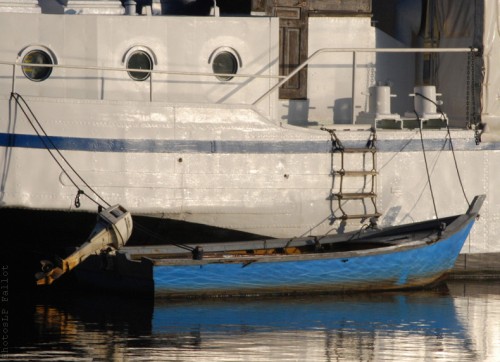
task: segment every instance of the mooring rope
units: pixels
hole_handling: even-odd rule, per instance
[[[172,240],[168,239],[163,236],[156,233],[150,230],[146,227],[142,225],[135,220],[134,221],[134,228],[136,228],[148,236],[158,241],[165,242],[176,247],[192,252],[195,248],[192,247],[187,245],[181,244]]]
[[[462,179],[460,173],[458,166],[457,160],[455,155],[453,143],[451,135],[449,126],[447,124],[447,134],[449,138],[450,144],[450,148],[451,148],[455,166],[457,172],[457,176],[465,199],[468,205],[469,207],[470,203],[468,198],[466,194]]]
[[[54,149],[67,166],[89,190],[93,193],[105,204],[109,207],[111,204],[109,203],[94,190],[74,168],[61,152],[51,139],[37,118],[29,105],[21,95],[13,92],[11,96],[19,107],[34,130],[46,149],[54,160],[65,174],[73,185],[78,191],[75,200],[75,205],[78,209],[80,205],[80,195],[84,195],[91,201],[95,203],[100,208],[104,207],[101,204],[92,198],[79,188],[77,184],[71,176],[65,170],[64,166],[56,156],[53,151]],[[189,246],[177,243],[171,240],[166,239],[162,236],[155,233],[145,227],[136,221],[134,221],[134,228],[138,229],[150,237],[170,244],[175,246],[192,252],[194,248]],[[23,104],[27,108],[27,112],[24,108]],[[36,127],[32,120],[32,118],[36,124]]]
[[[466,202],[470,208],[470,203],[465,190],[460,172],[457,161],[452,138],[450,130],[450,128],[447,121],[446,125],[447,131],[447,136],[449,139],[450,143],[450,147],[454,161],[455,168],[457,173],[457,175],[461,188],[464,197]],[[444,114],[437,103],[431,99],[419,93],[415,93],[416,96],[419,96],[435,105],[438,112],[442,115],[443,119],[445,119],[446,118]],[[418,115],[417,113],[417,117],[418,119]],[[420,132],[422,132],[421,129]]]
[[[417,120],[419,123],[419,128],[421,144],[424,158],[428,182],[432,200],[435,214],[436,215],[436,219],[439,219],[433,191],[430,175],[427,159],[426,154],[423,137],[422,131],[422,127],[420,119],[418,114],[415,109],[414,112],[416,114]]]
[[[64,156],[48,135],[32,110],[28,104],[20,94],[12,92],[11,95],[11,99],[14,99],[28,121],[51,156],[61,169],[66,175],[70,181],[78,191],[75,201],[75,206],[79,208],[79,196],[84,195],[91,201],[101,207],[103,206],[88,195],[82,190],[80,188],[74,180],[68,173],[65,168],[52,151],[53,148],[64,162],[85,186],[105,204],[109,207],[111,205],[94,190],[73,167],[70,163]],[[45,137],[42,136],[30,117],[31,116],[41,131]],[[23,104],[27,108],[28,112],[24,109]],[[22,105],[20,101],[22,101]],[[29,111],[30,115],[28,115]]]

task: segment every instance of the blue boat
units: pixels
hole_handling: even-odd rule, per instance
[[[156,297],[231,296],[274,295],[306,293],[371,291],[396,290],[429,286],[443,280],[452,268],[474,224],[486,196],[482,195],[475,197],[465,214],[381,229],[374,225],[360,231],[341,234],[287,239],[277,239],[192,245],[174,245],[131,247],[123,247],[113,255],[89,258],[75,270],[79,279],[84,282],[122,290],[143,291],[153,290]]]

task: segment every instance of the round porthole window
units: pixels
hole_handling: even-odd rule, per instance
[[[129,56],[126,66],[130,69],[142,69],[153,70],[153,62],[151,56],[147,52],[140,50],[141,51],[136,51]],[[127,72],[131,78],[137,81],[144,81],[150,77],[150,72],[132,71]]]
[[[217,74],[236,74],[238,70],[238,62],[234,54],[228,51],[223,51],[218,53],[213,60],[212,65],[213,72]],[[215,76],[221,81],[229,81],[234,77],[223,75],[225,76]]]
[[[52,67],[28,66],[22,66],[22,71],[26,77],[33,81],[42,81],[48,78],[52,71]],[[29,64],[54,64],[52,59],[48,53],[42,50],[37,49],[29,51],[22,59],[22,63]]]

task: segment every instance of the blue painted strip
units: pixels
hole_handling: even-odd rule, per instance
[[[0,133],[0,146],[7,147],[16,147],[42,149],[46,147],[43,141],[52,149],[97,152],[119,152],[142,153],[285,153],[289,154],[306,153],[329,153],[331,148],[331,142],[327,140],[318,142],[290,141],[214,141],[192,140],[159,140],[111,139],[64,137],[39,137],[35,135]]]
[[[52,150],[55,147],[60,150],[84,151],[91,152],[118,152],[141,153],[194,153],[263,154],[312,154],[329,153],[331,149],[331,141],[325,134],[325,141],[218,141],[196,140],[165,140],[143,139],[114,139],[67,137],[51,136],[42,138]],[[36,135],[0,133],[0,147],[12,147],[42,149],[46,148],[43,141]],[[401,139],[377,141],[377,151],[382,152],[421,152],[422,148],[419,137],[409,140]],[[500,143],[492,143],[475,145],[473,138],[466,140],[460,139],[459,142],[454,141],[454,149],[458,151],[467,150],[473,151],[486,150],[500,150]],[[425,140],[426,151],[434,151],[449,150],[449,143],[444,139]],[[365,147],[365,141],[344,142],[344,147]]]
[[[412,285],[428,278],[433,278],[452,268],[474,222],[472,221],[465,227],[448,238],[437,243],[415,249],[378,255],[343,258],[300,261],[260,263],[256,262],[244,266],[240,263],[220,263],[198,266],[194,265],[178,266],[154,266],[153,273],[156,295],[181,294],[214,293],[227,292],[231,293],[266,292],[273,292],[285,290],[351,290],[372,288],[401,287]]]

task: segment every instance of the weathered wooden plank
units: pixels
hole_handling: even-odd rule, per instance
[[[370,0],[308,0],[308,9],[312,11],[326,11],[331,12],[354,13],[365,13],[367,14],[371,12],[372,6],[371,7],[372,1]]]

